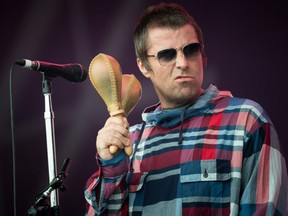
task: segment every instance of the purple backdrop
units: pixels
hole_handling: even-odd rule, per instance
[[[123,73],[133,73],[142,82],[143,92],[142,99],[129,117],[130,124],[140,121],[140,114],[145,107],[158,101],[150,83],[142,77],[136,65],[133,43],[133,28],[141,10],[148,5],[160,2],[155,0],[115,1],[111,0],[99,1],[72,1],[66,0],[12,1],[4,0],[1,4],[0,22],[1,26],[0,79],[0,121],[1,125],[0,148],[0,215],[12,215],[13,209],[12,164],[12,154],[9,103],[9,71],[12,64],[18,59],[26,58],[62,64],[76,62],[88,69],[90,61],[100,52],[111,55],[117,59],[122,67]],[[287,97],[285,89],[288,63],[287,58],[288,33],[287,22],[288,18],[287,7],[280,3],[265,3],[261,1],[241,1],[237,2],[227,1],[184,1],[177,1],[190,11],[203,29],[208,63],[205,69],[205,77],[204,88],[213,82],[221,89],[231,90],[234,96],[249,98],[260,103],[269,114],[277,130],[282,141],[285,156],[288,160],[287,134],[286,129],[287,116],[284,104]],[[64,182],[68,190],[60,195],[60,207],[63,215],[84,215],[85,205],[83,190],[87,178],[93,173],[95,166],[95,136],[104,123],[108,115],[105,105],[88,79],[84,82],[75,84],[60,78],[53,80],[52,102],[55,115],[55,126],[57,165],[59,170],[65,157],[70,157],[72,161],[69,175]],[[17,215],[25,215],[33,202],[35,196],[48,185],[48,172],[44,118],[44,98],[42,92],[42,77],[41,73],[18,67],[14,67],[13,82],[17,192]]]

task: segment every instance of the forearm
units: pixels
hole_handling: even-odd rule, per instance
[[[97,171],[91,176],[87,182],[85,190],[85,196],[87,203],[87,215],[102,215],[110,208],[112,208],[108,205],[112,202],[116,202],[117,197],[117,203],[124,203],[126,196],[125,180],[126,174],[128,167],[128,160],[127,156],[123,153],[119,153],[115,158],[106,161],[102,160],[97,157]],[[119,209],[113,209],[117,211],[121,209],[121,205],[118,205]]]

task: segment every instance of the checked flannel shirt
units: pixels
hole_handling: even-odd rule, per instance
[[[213,84],[204,93],[195,103],[184,107],[173,109],[161,109],[159,105],[147,108],[142,115],[143,123],[130,128],[131,134],[131,140],[134,146],[133,155],[129,159],[122,151],[112,159],[106,161],[96,156],[96,171],[87,182],[85,190],[85,196],[87,203],[86,216],[103,215],[136,215],[163,216],[198,215],[202,216],[211,215],[219,216],[224,215],[287,215],[288,202],[287,175],[285,160],[280,151],[280,146],[277,135],[273,125],[260,105],[248,99],[234,98],[229,91],[219,91]],[[99,198],[95,199],[98,192]]]

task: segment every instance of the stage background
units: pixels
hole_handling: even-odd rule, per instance
[[[88,69],[90,61],[101,52],[111,55],[117,59],[122,67],[123,73],[132,73],[141,81],[143,89],[142,99],[129,117],[130,125],[140,121],[140,114],[145,107],[158,101],[149,80],[144,79],[138,70],[135,59],[133,43],[133,29],[140,12],[148,5],[160,2],[153,0],[118,1],[108,0],[103,1],[39,0],[13,1],[3,0],[1,4],[0,25],[1,29],[0,52],[0,190],[0,215],[13,215],[12,154],[9,103],[9,70],[15,61],[24,58],[62,64],[71,63],[79,63]],[[205,48],[209,61],[205,69],[204,88],[213,82],[219,89],[231,90],[234,96],[249,98],[260,103],[269,115],[279,133],[286,159],[288,158],[287,110],[285,105],[287,98],[287,55],[288,45],[287,6],[279,1],[187,1],[178,1],[190,11],[201,27],[204,34]],[[68,190],[60,195],[60,207],[63,215],[84,215],[85,205],[83,190],[86,181],[95,169],[95,139],[97,132],[103,125],[108,116],[105,104],[97,93],[88,79],[81,83],[72,83],[60,78],[53,80],[52,100],[55,117],[55,129],[57,160],[57,166],[59,170],[65,158],[72,158],[69,176],[63,181]],[[36,195],[48,185],[48,172],[44,118],[44,98],[42,92],[42,77],[41,73],[18,67],[14,68],[13,85],[16,161],[17,197],[17,215],[25,215],[32,204]]]

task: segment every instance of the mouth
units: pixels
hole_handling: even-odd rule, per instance
[[[177,76],[175,79],[175,81],[180,82],[189,82],[193,81],[194,77],[185,75],[181,75],[183,76]]]

